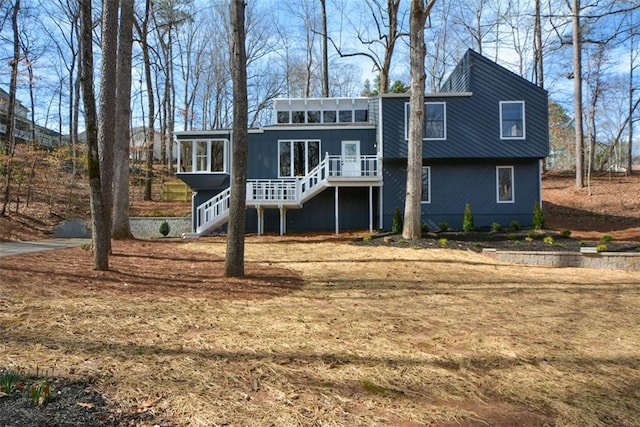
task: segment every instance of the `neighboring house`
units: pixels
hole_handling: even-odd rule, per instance
[[[16,99],[15,105],[14,120],[15,125],[13,133],[16,143],[27,143],[33,140],[37,141],[43,148],[52,148],[68,142],[68,137],[63,137],[57,132],[42,126],[36,125],[32,127],[31,117],[29,117],[29,109]],[[0,88],[0,139],[6,139],[7,123],[7,118],[9,99],[9,94],[4,90]]]
[[[274,125],[249,131],[247,199],[247,232],[319,231],[353,229],[391,229],[395,208],[403,209],[406,185],[408,105],[408,94],[386,94],[368,98],[280,99],[273,101]],[[469,49],[438,93],[425,95],[425,107],[423,161],[422,221],[435,230],[444,222],[453,228],[461,228],[465,205],[470,203],[476,227],[496,223],[507,226],[516,220],[521,226],[531,226],[534,204],[541,203],[542,159],[548,155],[547,92]],[[230,130],[177,132],[179,177],[193,189],[193,224],[196,234],[209,233],[225,225],[228,215],[232,141]]]

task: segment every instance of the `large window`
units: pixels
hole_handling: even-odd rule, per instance
[[[421,203],[430,203],[431,201],[430,171],[430,167],[422,167],[422,188]]]
[[[524,101],[501,101],[500,107],[501,139],[525,139],[525,108]]]
[[[297,140],[295,141],[279,141],[279,177],[289,177],[304,176],[320,163],[320,140],[315,140],[307,141]]]
[[[428,140],[446,140],[446,104],[443,102],[425,102],[425,111],[423,127],[423,139]],[[405,139],[408,140],[409,118],[410,114],[409,103],[405,103]]]
[[[227,140],[181,140],[179,143],[180,150],[179,159],[179,171],[184,173],[203,172],[226,172],[226,153]]]
[[[497,203],[514,203],[514,170],[513,166],[497,166],[496,169],[497,195]]]

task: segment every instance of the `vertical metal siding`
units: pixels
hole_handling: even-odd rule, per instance
[[[522,226],[531,226],[533,207],[540,197],[538,159],[511,159],[497,161],[441,161],[427,164],[431,169],[431,203],[422,205],[423,223],[428,223],[431,228],[436,228],[439,223],[446,222],[452,227],[461,228],[465,204],[470,203],[476,227],[489,226],[495,221],[506,227],[513,220],[518,220]],[[404,208],[404,199],[406,184],[406,166],[399,161],[388,164],[384,174],[385,181],[384,192],[384,229],[390,229],[394,212],[396,207]],[[514,166],[514,181],[515,203],[496,203],[496,169],[498,165]]]

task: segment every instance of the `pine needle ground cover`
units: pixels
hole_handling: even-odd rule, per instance
[[[250,237],[246,244],[247,278],[230,280],[223,277],[225,241],[221,238],[207,238],[192,242],[172,241],[115,242],[111,272],[91,271],[91,254],[78,248],[0,258],[0,373],[17,372],[26,376],[46,372],[52,385],[50,402],[31,406],[34,413],[54,404],[65,383],[87,380],[87,390],[103,397],[109,412],[88,420],[97,426],[108,422],[137,425],[351,425],[621,425],[637,425],[640,412],[640,272],[539,268],[501,263],[477,253],[444,249],[423,249],[352,245],[350,241],[327,236]],[[21,393],[14,388],[0,397],[1,406]],[[81,397],[65,406],[87,408]],[[13,419],[15,425],[30,425]]]

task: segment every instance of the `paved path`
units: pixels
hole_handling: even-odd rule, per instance
[[[54,239],[38,241],[18,242],[0,242],[0,257],[47,250],[78,246],[90,243],[91,239],[71,238],[60,238],[58,239]]]

